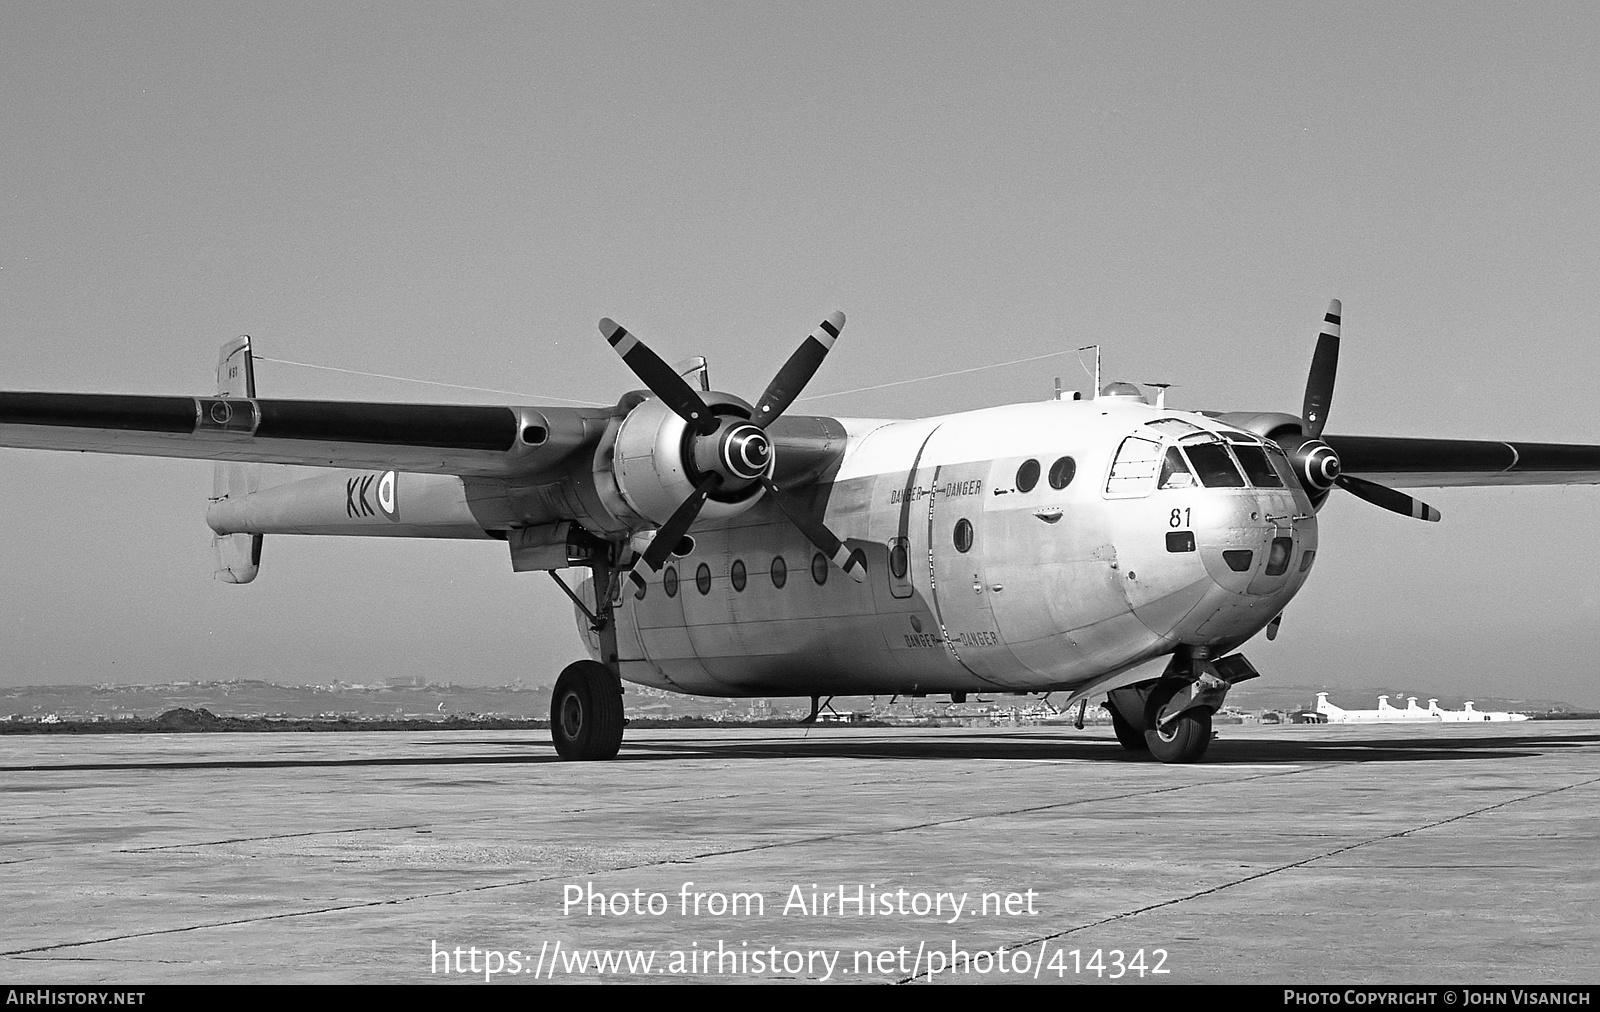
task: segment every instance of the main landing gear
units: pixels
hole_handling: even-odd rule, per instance
[[[552,699],[551,729],[555,747],[561,758],[569,760],[601,760],[613,758],[620,748],[624,724],[622,697],[618,685],[618,679],[602,663],[586,660],[567,665],[557,680]]]
[[[600,645],[601,660],[579,660],[567,666],[559,676],[552,695],[551,732],[556,751],[564,760],[604,760],[614,758],[620,749],[625,723],[615,621],[615,606],[620,574],[611,556],[611,547],[597,545],[589,562],[596,599],[594,612],[552,571],[551,576],[588,618]]]

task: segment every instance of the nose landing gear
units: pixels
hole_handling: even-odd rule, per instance
[[[1187,709],[1164,723],[1158,723],[1159,717],[1177,695],[1188,695],[1191,689],[1190,685],[1159,683],[1152,693],[1148,703],[1146,728],[1143,735],[1146,746],[1153,757],[1165,763],[1191,763],[1199,761],[1208,749],[1212,736],[1211,709],[1203,707]]]
[[[1122,714],[1115,704],[1108,699],[1107,707],[1111,715],[1113,729],[1118,742],[1127,750],[1133,752],[1144,752],[1150,750],[1141,727],[1129,722]]]
[[[1194,763],[1204,756],[1212,739],[1212,714],[1219,708],[1232,684],[1257,676],[1256,670],[1238,653],[1211,661],[1204,647],[1193,647],[1175,656],[1160,679],[1111,689],[1106,704],[1112,715],[1113,728],[1120,745],[1132,752],[1146,752],[1164,763]]]

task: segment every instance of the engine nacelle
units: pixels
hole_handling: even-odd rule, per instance
[[[642,398],[625,411],[607,455],[604,451],[596,458],[596,484],[602,489],[614,487],[618,501],[604,497],[618,519],[639,524],[663,525],[709,474],[720,477],[699,514],[701,520],[725,519],[738,515],[754,504],[764,492],[759,480],[771,474],[775,456],[764,433],[747,423],[753,412],[750,404],[728,393],[707,392],[703,398],[722,424],[710,435],[696,436],[681,417],[656,398]]]

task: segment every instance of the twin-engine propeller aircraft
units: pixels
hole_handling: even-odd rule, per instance
[[[1270,639],[1286,606],[1307,579],[1318,549],[1317,510],[1336,488],[1403,516],[1437,522],[1440,513],[1392,487],[1600,483],[1600,446],[1323,435],[1337,368],[1341,305],[1333,301],[1317,341],[1301,412],[1183,412],[1147,403],[1130,384],[1111,383],[1090,399],[1017,404],[918,420],[838,418],[787,412],[838,339],[845,317],[834,312],[802,343],[755,402],[709,389],[701,360],[674,369],[638,338],[607,318],[599,329],[647,390],[628,393],[611,409],[422,405],[258,399],[247,337],[223,346],[215,397],[0,392],[0,445],[217,460],[210,524],[222,581],[247,584],[257,576],[266,534],[503,539],[515,571],[549,571],[575,603],[594,658],[569,664],[554,689],[551,729],[558,754],[571,760],[614,757],[623,735],[622,681],[711,696],[811,696],[866,694],[1068,693],[1064,706],[1105,693],[1119,742],[1169,763],[1199,760],[1211,740],[1211,718],[1232,685],[1257,673],[1236,649],[1265,628]],[[318,477],[266,486],[262,462],[336,468]],[[576,591],[555,573],[572,566],[591,570]]]

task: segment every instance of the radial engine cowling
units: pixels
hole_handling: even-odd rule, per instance
[[[753,413],[751,405],[736,396],[710,391],[703,396],[720,425],[706,436],[693,433],[685,420],[657,398],[642,399],[626,413],[615,435],[609,468],[617,491],[627,510],[645,522],[660,526],[710,477],[714,483],[699,514],[701,519],[723,519],[735,516],[752,506],[763,495],[762,479],[771,475],[775,457],[767,433],[749,423]]]

